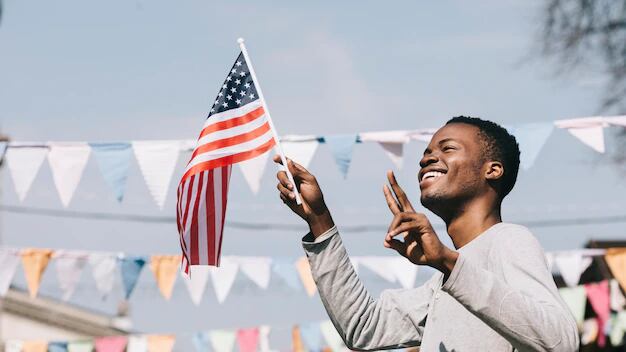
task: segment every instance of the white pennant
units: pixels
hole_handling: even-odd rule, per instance
[[[48,147],[18,147],[11,144],[7,151],[5,156],[7,163],[16,192],[20,201],[23,201],[31,186],[40,168],[48,153]]]
[[[232,352],[236,339],[236,335],[235,331],[227,330],[213,330],[209,332],[209,339],[213,348],[214,352]]]
[[[566,120],[561,120],[555,121],[555,125],[559,128],[564,128],[583,143],[588,146],[603,154],[605,150],[603,128],[607,124],[602,117],[591,117],[589,118],[582,118]]]
[[[268,257],[237,257],[232,259],[234,259],[238,262],[240,270],[251,280],[258,286],[263,289],[267,289],[269,285],[271,273],[271,259]]]
[[[60,197],[62,204],[66,207],[68,206],[80,180],[89,157],[91,150],[87,143],[49,143],[50,151],[48,154],[48,161],[52,172],[53,180]]]
[[[381,132],[370,132],[360,133],[359,136],[360,140],[364,142],[378,142],[384,150],[385,152],[398,169],[402,169],[403,159],[403,144],[410,142],[410,131],[383,131]]]
[[[266,152],[266,153],[251,159],[246,160],[242,162],[238,163],[240,169],[248,185],[253,193],[257,194],[260,188],[260,185],[263,174],[266,167],[270,152]]]
[[[181,275],[186,286],[193,303],[196,305],[200,304],[203,297],[204,292],[206,288],[206,284],[210,273],[210,267],[208,266],[201,265],[195,266],[195,265],[190,267],[191,273],[189,277],[181,270]]]
[[[609,117],[605,118],[605,120],[608,124],[616,126],[626,127],[626,115],[622,115],[624,116],[619,116]]]
[[[263,325],[259,327],[259,352],[270,352],[271,350],[269,344],[269,335],[271,330],[271,326]]]
[[[5,352],[22,352],[23,342],[19,340],[7,340],[5,346]]]
[[[88,254],[84,252],[66,251],[59,250],[54,253],[55,261],[54,261],[57,274],[57,279],[59,283],[59,286],[63,293],[63,300],[68,301],[72,295],[79,280],[87,261]]]
[[[555,255],[554,260],[555,265],[559,270],[564,281],[569,287],[577,286],[579,282],[581,274],[588,268],[592,261],[592,257],[584,256],[580,253],[572,252],[563,252]]]
[[[6,294],[9,288],[15,273],[17,267],[20,261],[20,256],[13,252],[8,250],[0,250],[0,297],[4,297]]]
[[[353,258],[353,262],[356,261],[358,266],[363,266],[367,268],[375,273],[382,278],[389,282],[396,282],[396,277],[389,264],[389,258],[384,257],[366,256],[361,256]]]
[[[416,280],[416,276],[418,271],[418,266],[403,257],[398,257],[389,259],[389,263],[388,265],[394,275],[403,288],[407,289],[409,288],[413,288]]]
[[[618,312],[623,311],[626,304],[626,299],[623,294],[618,281],[614,279],[610,279],[610,305],[611,309]]]
[[[390,143],[383,142],[379,143],[384,150],[387,155],[395,165],[398,169],[402,169],[403,163],[403,144],[397,143]]]
[[[141,335],[132,335],[128,337],[127,352],[146,352],[147,350],[147,339],[145,336]]]
[[[317,149],[319,145],[318,139],[309,140],[298,142],[293,141],[288,141],[280,142],[284,153],[287,158],[291,159],[305,168],[308,168]]]
[[[145,181],[150,193],[158,206],[162,209],[165,203],[169,186],[179,155],[181,147],[180,141],[132,141],[134,153]]]
[[[223,257],[221,261],[219,268],[211,268],[211,279],[215,292],[217,299],[219,303],[223,303],[227,296],[235,280],[239,267],[238,263],[234,261],[227,257]]]
[[[92,274],[96,283],[96,286],[100,293],[105,297],[109,294],[113,287],[115,274],[115,270],[117,265],[117,256],[112,254],[104,253],[91,253],[88,260],[92,268]]]

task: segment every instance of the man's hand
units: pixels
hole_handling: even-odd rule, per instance
[[[285,171],[278,171],[277,176],[278,182],[277,187],[280,192],[280,197],[289,208],[308,223],[314,238],[319,236],[335,225],[324,201],[323,195],[315,177],[302,166],[287,158],[288,167],[294,179],[297,189],[300,193],[302,200],[302,205],[297,205],[295,198],[294,189]],[[279,155],[274,155],[273,161],[282,165],[282,161]]]
[[[459,254],[443,245],[425,215],[415,211],[402,188],[398,184],[392,171],[388,171],[387,176],[395,197],[386,185],[382,188],[389,208],[394,217],[390,225],[384,242],[384,246],[395,250],[414,264],[431,266],[443,272],[446,278],[450,274]],[[403,241],[395,238],[402,235]]]

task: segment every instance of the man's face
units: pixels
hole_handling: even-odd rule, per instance
[[[483,152],[483,143],[479,135],[479,129],[472,125],[461,123],[452,123],[440,128],[434,135],[425,151],[420,163],[421,169],[418,174],[419,184],[421,192],[421,203],[428,209],[441,216],[445,212],[450,212],[463,203],[479,194],[486,183],[481,171],[484,163]]]

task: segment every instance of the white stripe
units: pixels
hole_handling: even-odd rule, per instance
[[[226,195],[222,195],[222,172],[223,168],[222,167],[214,169],[214,196],[215,216],[214,229],[215,237],[214,241],[215,245],[215,257],[217,262],[217,257],[219,252],[220,236],[219,230],[221,229],[222,219],[221,212],[222,214],[222,197]]]
[[[226,129],[220,130],[206,135],[198,140],[197,146],[196,148],[200,147],[201,145],[222,139],[232,137],[250,132],[259,127],[263,125],[266,121],[265,115],[262,115],[257,118],[245,124]]]
[[[199,264],[208,264],[207,239],[207,230],[206,207],[207,205],[205,199],[207,188],[212,186],[208,184],[208,173],[212,171],[208,170],[201,173],[203,188],[200,197],[197,217],[198,221],[198,236],[199,260]]]
[[[185,171],[186,172],[197,164],[231,155],[256,149],[273,138],[272,131],[268,130],[267,132],[260,136],[252,140],[232,146],[227,147],[214,150],[204,153],[196,155],[190,162],[187,167]]]
[[[222,122],[230,119],[239,117],[244,115],[262,106],[260,100],[256,100],[244,106],[235,109],[229,110],[210,116],[205,122],[203,129],[215,123]]]
[[[184,239],[187,244],[188,248],[190,252],[190,260],[191,260],[193,248],[191,246],[191,231],[190,231],[193,218],[193,213],[195,210],[195,200],[197,192],[199,182],[199,178],[200,177],[196,176],[192,185],[191,184],[192,190],[189,203],[190,205],[188,211],[187,221],[184,233],[186,234]]]

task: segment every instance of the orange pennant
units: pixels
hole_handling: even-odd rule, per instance
[[[48,343],[45,341],[24,341],[22,347],[22,352],[47,352]]]
[[[297,325],[293,327],[292,332],[293,349],[291,350],[294,352],[306,352],[301,336],[300,329]]]
[[[173,348],[175,341],[175,335],[147,335],[147,352],[171,352]]]
[[[30,295],[32,298],[36,297],[38,291],[42,276],[48,264],[53,251],[49,249],[24,249],[21,253],[21,257],[24,271],[26,278]]]
[[[623,290],[626,290],[626,248],[611,248],[607,250],[605,255],[605,259],[614,277],[619,283]]]
[[[315,282],[312,275],[310,265],[308,260],[306,257],[302,257],[296,261],[296,268],[299,274],[301,280],[306,290],[308,295],[312,297],[315,293],[317,289]]]
[[[160,291],[167,301],[170,299],[178,272],[181,261],[181,255],[155,255],[151,257],[150,267],[154,274]]]

